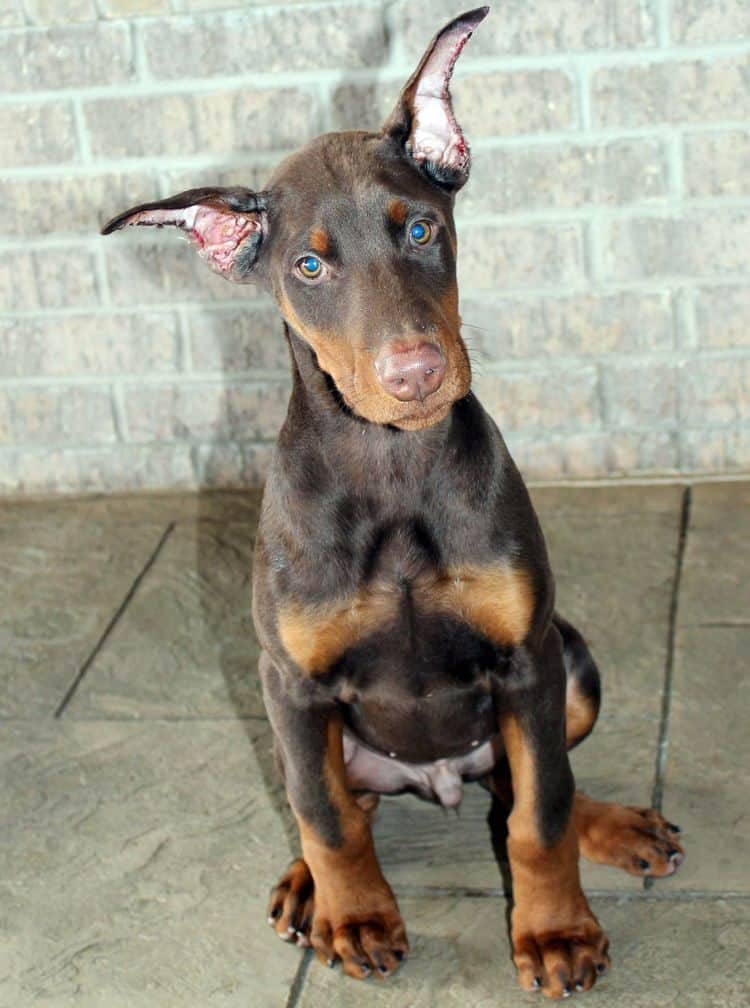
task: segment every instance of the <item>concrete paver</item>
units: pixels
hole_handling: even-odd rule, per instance
[[[289,851],[285,814],[278,809],[278,791],[265,788],[270,765],[268,729],[264,722],[144,723],[54,723],[39,721],[4,725],[0,753],[0,949],[0,1006],[14,1008],[38,1004],[87,1006],[223,1005],[283,1005],[298,964],[264,924],[269,880]]]
[[[157,546],[165,526],[155,523],[122,526],[115,531],[110,520],[86,519],[76,510],[56,514],[48,509],[46,518],[31,513],[27,522],[9,520],[0,505],[0,554],[3,574],[0,585],[0,718],[52,715],[105,630],[108,623]]]
[[[251,579],[255,526],[246,524],[206,521],[184,521],[177,524],[145,582],[92,665],[70,705],[69,716],[79,718],[123,718],[263,716],[264,711],[257,674],[258,646],[251,619]]]
[[[250,563],[260,498],[257,492],[0,503],[0,546],[5,576],[0,587],[0,794],[0,1008],[138,1008],[155,1005],[285,1006],[303,956],[276,939],[264,922],[267,893],[298,844],[273,761],[255,673],[257,649],[249,618]],[[750,1002],[747,936],[750,931],[750,873],[747,867],[748,708],[750,483],[695,486],[678,608],[663,810],[685,828],[688,859],[677,875],[644,894],[638,881],[612,869],[585,867],[584,883],[611,937],[615,970],[586,1001],[630,1008],[738,1008]],[[597,797],[648,805],[654,782],[683,487],[535,488],[534,492],[557,577],[559,610],[583,630],[602,669],[605,701],[595,733],[572,756],[579,785]],[[357,984],[312,963],[293,1008],[344,1006],[512,1005],[524,1003],[510,964],[500,877],[488,840],[486,792],[472,784],[458,818],[407,796],[383,800],[375,834],[386,874],[396,888],[410,931],[414,954],[393,981]],[[144,576],[95,656],[61,720],[51,715],[140,574]],[[147,571],[156,546],[168,529],[162,548]]]
[[[618,1008],[746,1008],[750,983],[750,961],[746,954],[747,933],[750,926],[750,900],[706,900],[684,901],[638,897],[599,897],[591,905],[610,935],[613,969],[580,1003]],[[501,900],[448,896],[441,898],[402,899],[400,903],[412,946],[411,955],[397,974],[383,983],[374,978],[364,982],[354,981],[315,962],[311,966],[299,1008],[381,1008],[466,1008],[500,1008],[547,1003],[540,995],[527,995],[518,987],[510,958]]]
[[[745,484],[705,485],[694,488],[678,610],[669,743],[664,796],[665,806],[691,837],[689,858],[674,881],[679,888],[710,890],[747,890],[750,886],[747,852],[750,848],[750,816],[747,803],[750,784],[750,733],[747,726],[750,698],[750,495]]]

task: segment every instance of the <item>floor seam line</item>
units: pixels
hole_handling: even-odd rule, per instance
[[[692,504],[692,485],[688,484],[683,491],[681,505],[680,520],[675,568],[669,607],[667,644],[664,667],[663,687],[651,806],[661,813],[664,788],[664,780],[668,754],[671,717],[675,648],[677,629],[677,618]],[[644,881],[644,889],[649,890],[653,884],[653,879],[647,877]]]
[[[296,972],[290,988],[289,995],[284,1008],[298,1008],[303,989],[306,981],[312,959],[312,949],[305,949],[305,950]]]
[[[124,614],[142,582],[152,568],[159,556],[163,547],[173,532],[176,526],[176,522],[172,520],[167,526],[154,549],[141,570],[135,578],[126,594],[114,613],[92,650],[83,663],[54,713],[54,719],[60,719],[79,687],[89,669],[101,651],[112,632]]]

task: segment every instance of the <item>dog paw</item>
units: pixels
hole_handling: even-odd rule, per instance
[[[268,923],[283,940],[294,943],[301,947],[309,947],[314,908],[314,881],[305,860],[298,859],[292,862],[271,895],[268,910]]]
[[[566,998],[575,993],[589,990],[600,976],[609,970],[608,939],[593,916],[587,919],[570,927],[541,932],[525,931],[514,926],[513,947],[513,959],[518,971],[519,982],[524,989],[531,992],[539,992],[552,999]]]
[[[319,959],[331,967],[340,960],[344,974],[357,979],[364,979],[372,975],[385,978],[392,974],[408,954],[409,946],[403,921],[394,904],[392,908],[382,907],[369,912],[365,910],[338,920],[321,909],[316,909],[312,922],[311,943]]]
[[[672,875],[686,858],[679,838],[681,830],[654,810],[597,802],[587,799],[582,816],[576,815],[581,853],[589,860],[619,867],[638,877],[666,877]]]

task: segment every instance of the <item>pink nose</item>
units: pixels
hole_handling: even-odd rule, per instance
[[[421,343],[404,350],[395,350],[392,345],[382,348],[375,361],[375,369],[379,382],[386,392],[401,402],[418,400],[422,401],[439,388],[444,380],[446,367],[444,356],[440,348],[432,343]]]

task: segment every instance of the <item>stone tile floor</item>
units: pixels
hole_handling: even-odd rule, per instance
[[[459,819],[407,797],[384,800],[376,834],[381,859],[405,913],[414,951],[398,975],[386,983],[356,984],[279,941],[265,924],[266,894],[296,849],[293,825],[277,781],[255,673],[257,650],[249,617],[250,569],[259,497],[250,493],[0,503],[0,795],[0,1007],[187,1006],[310,1008],[340,1006],[511,1006],[533,1001],[516,987],[509,956],[501,882],[488,839],[486,794],[476,785],[468,790]],[[585,885],[612,941],[614,970],[584,1001],[631,1008],[745,1008],[750,1002],[750,868],[748,860],[750,780],[750,483],[536,490],[534,494],[557,575],[559,609],[586,632],[604,675],[604,705],[596,732],[573,756],[579,783],[597,797],[647,804],[654,800],[684,829],[689,858],[675,878],[649,887],[611,869],[585,867]]]

